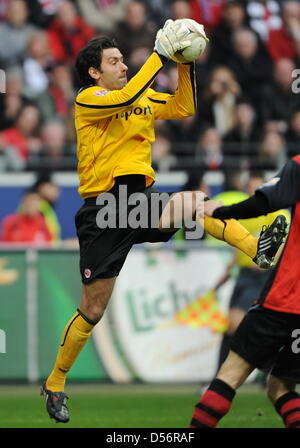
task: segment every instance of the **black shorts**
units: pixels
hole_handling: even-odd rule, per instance
[[[166,195],[168,195],[169,200],[173,193],[158,193],[152,187],[145,188],[144,180],[144,176],[135,175],[131,176],[124,176],[117,178],[116,184],[110,192],[116,197],[116,228],[106,227],[99,225],[98,214],[107,205],[96,205],[96,198],[90,198],[85,201],[84,205],[80,208],[75,217],[75,221],[80,248],[80,270],[83,284],[87,284],[98,278],[111,278],[118,275],[132,246],[136,244],[147,242],[166,242],[176,233],[178,229],[168,232],[159,231],[158,224],[163,208],[163,204],[160,204],[159,212],[157,214],[157,222],[155,226],[150,228],[153,205],[151,198],[155,193],[156,199],[163,194],[166,201]],[[140,227],[136,228],[120,228],[119,223],[120,216],[124,217],[124,213],[128,216],[134,207],[127,205],[125,211],[120,207],[118,191],[120,185],[126,185],[128,194],[135,193],[143,193],[144,207],[146,207],[148,224],[147,228]]]
[[[300,383],[300,315],[274,311],[259,305],[256,305],[248,311],[235,333],[231,342],[231,349],[248,362],[255,367],[268,372],[279,378],[285,379]]]

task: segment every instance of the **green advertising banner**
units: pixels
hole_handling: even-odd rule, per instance
[[[212,288],[223,274],[231,254],[231,250],[197,247],[193,250],[179,251],[167,247],[156,250],[132,249],[115,287],[108,309],[100,323],[94,329],[92,335],[68,375],[68,381],[100,381],[111,380],[118,383],[128,383],[136,379],[146,382],[185,382],[206,381],[213,376],[222,332],[227,325],[226,312],[234,281],[230,281],[218,290],[218,296],[212,294]],[[0,255],[0,380],[39,382],[47,377],[52,370],[65,326],[74,315],[80,302],[82,286],[79,271],[79,251],[62,249],[44,250],[2,250]]]
[[[27,318],[26,295],[26,256],[24,252],[8,252],[0,255],[0,329],[3,330],[2,335],[5,334],[5,348],[0,355],[0,379],[11,380],[26,379],[28,370],[27,359]]]
[[[2,251],[0,255],[0,328],[0,337],[5,335],[5,341],[0,341],[0,380],[22,380],[37,381],[48,376],[54,363],[64,327],[76,311],[79,304],[81,293],[81,284],[78,265],[78,251]],[[105,370],[91,338],[69,374],[69,380],[107,380],[108,376]],[[5,354],[1,349],[5,344]]]

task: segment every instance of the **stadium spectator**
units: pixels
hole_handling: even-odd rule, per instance
[[[9,0],[0,0],[0,23],[4,22],[6,20],[7,16],[7,7]]]
[[[47,91],[49,82],[48,75],[48,71],[52,62],[48,44],[48,40],[46,32],[42,31],[37,31],[32,34],[28,43],[23,65],[24,83],[24,93],[28,99],[33,99]]]
[[[51,235],[52,242],[58,242],[61,237],[61,227],[57,216],[55,210],[55,205],[58,199],[60,194],[60,190],[58,186],[52,181],[49,172],[46,174],[42,174],[40,175],[31,189],[32,192],[38,193],[40,197],[39,210],[44,217],[46,224]]]
[[[190,145],[196,142],[200,132],[196,115],[190,117],[186,117],[180,120],[157,121],[155,124],[156,128],[162,125],[167,132],[168,132],[169,138],[172,143],[172,150],[174,154],[182,156],[191,155],[191,152],[194,152]],[[165,76],[162,77],[158,76],[157,83],[158,90],[170,93],[176,91],[178,84],[178,72],[176,66],[172,65],[165,72]],[[160,84],[162,80],[164,82]]]
[[[221,65],[227,65],[228,61],[233,58],[233,50],[232,35],[235,30],[245,27],[247,23],[246,16],[246,12],[244,4],[240,1],[235,1],[225,3],[221,21],[214,29],[210,37],[209,52],[209,59],[212,65],[216,66]]]
[[[200,97],[200,103],[202,106],[198,113],[198,121],[207,122],[211,125],[215,126],[221,135],[223,135],[230,131],[235,125],[235,104],[241,93],[241,89],[233,72],[227,67],[221,66],[216,68],[212,71],[208,80],[207,87],[204,91],[202,102]]]
[[[182,187],[182,191],[202,191],[208,196],[210,196],[210,190],[205,177],[205,170],[201,170],[200,171],[198,167],[193,167],[193,168],[187,171],[187,180],[185,183]]]
[[[190,2],[183,0],[176,0],[170,3],[170,17],[174,20],[186,18],[191,18],[191,15]]]
[[[277,61],[286,58],[295,60],[299,58],[300,54],[300,5],[298,1],[285,1],[282,6],[282,26],[278,29],[270,30],[267,42],[267,48],[273,61]]]
[[[125,10],[127,3],[131,0],[76,0],[79,10],[86,23],[95,28],[99,32],[109,34],[114,30],[118,22],[123,21],[125,14]]]
[[[151,53],[151,49],[150,49],[146,47],[136,47],[130,54],[128,60],[128,66],[130,75],[132,76],[136,74],[141,66],[142,65],[146,62]]]
[[[128,58],[133,50],[139,47],[151,48],[156,31],[154,24],[147,22],[146,7],[142,2],[136,1],[132,1],[126,4],[126,13],[124,18],[118,25],[115,30],[114,35],[119,45],[124,57]]]
[[[0,130],[6,129],[14,126],[15,122],[20,111],[22,107],[26,104],[26,100],[23,95],[23,91],[24,87],[22,70],[18,66],[14,66],[6,71],[6,91],[5,95],[0,95]]]
[[[168,134],[161,132],[156,134],[155,141],[152,146],[152,160],[153,168],[161,172],[167,172],[173,169],[177,166],[177,160],[175,156],[171,151],[171,142]]]
[[[251,163],[252,168],[256,168],[264,170],[280,170],[286,161],[286,151],[285,141],[282,135],[275,131],[267,131],[264,135],[261,142],[260,149],[259,153],[257,158],[252,160]]]
[[[268,38],[270,30],[275,30],[280,28],[282,23],[280,7],[280,3],[276,0],[251,0],[247,2],[247,13],[249,17],[249,22],[250,26],[255,32],[259,34],[260,38],[265,42]]]
[[[207,85],[207,80],[209,77],[214,66],[214,65],[210,56],[210,44],[206,49],[206,50],[195,62],[196,67],[195,72],[195,77],[197,88],[197,101],[198,107],[200,107],[202,112],[202,104],[203,92]]]
[[[75,91],[73,83],[72,74],[70,67],[62,63],[54,65],[51,69],[49,75],[50,82],[47,94],[47,98],[46,100],[45,95],[40,103],[40,107],[43,112],[43,116],[47,119],[58,117],[67,122],[69,117],[72,115]]]
[[[274,79],[272,83],[264,87],[262,98],[261,111],[264,123],[267,130],[275,130],[282,133],[286,131],[291,118],[294,112],[300,109],[300,96],[293,93],[292,89],[293,75],[292,77],[293,71],[296,67],[294,62],[289,59],[281,59],[275,63],[274,72]]]
[[[216,170],[221,169],[223,164],[224,158],[222,150],[222,140],[220,134],[216,128],[211,127],[204,130],[199,139],[196,149],[195,161],[198,166],[203,169],[204,168],[212,170]]]
[[[272,64],[266,51],[263,53],[259,46],[259,41],[257,36],[252,30],[245,28],[235,30],[232,37],[234,53],[233,58],[228,63],[229,66],[233,71],[242,90],[247,96],[255,108],[258,113],[259,111],[262,92],[263,87],[271,82],[272,78]]]
[[[41,28],[48,28],[58,11],[58,7],[62,2],[64,0],[26,0],[29,10],[29,18],[30,22]]]
[[[0,241],[7,243],[24,243],[35,246],[43,246],[48,245],[52,242],[52,237],[49,231],[44,218],[39,211],[40,203],[40,196],[36,193],[30,192],[26,192],[22,198],[19,212],[6,216],[2,223],[1,236]]]
[[[25,162],[20,156],[16,148],[7,144],[4,138],[0,132],[0,173],[7,172],[24,170]]]
[[[246,99],[241,99],[237,101],[235,112],[236,116],[235,120],[236,124],[233,129],[223,136],[223,145],[224,157],[230,156],[239,157],[245,157],[250,160],[258,155],[258,146],[257,144],[260,139],[260,130],[256,123],[256,115],[253,107]]]
[[[150,21],[152,21],[156,24],[157,28],[157,29],[161,27],[167,19],[171,17],[170,10],[170,3],[165,1],[166,0],[143,0],[143,3],[146,5],[147,9],[147,15]]]
[[[41,147],[41,143],[38,132],[41,121],[41,115],[39,109],[31,103],[22,107],[19,112],[14,126],[3,131],[3,136],[8,146],[12,145],[17,149],[20,156],[23,160],[27,159],[30,153],[35,153],[40,151]]]
[[[76,168],[76,161],[75,157],[71,158],[67,157],[66,129],[64,123],[58,120],[53,120],[44,123],[41,129],[41,148],[37,153],[30,156],[27,162],[27,170],[43,170],[47,169],[54,170],[67,170]]]
[[[49,45],[54,59],[58,62],[74,62],[77,52],[94,36],[94,29],[85,23],[84,19],[78,15],[74,4],[69,0],[63,0],[59,5],[56,17],[53,21],[48,29]]]
[[[189,5],[190,3],[190,9],[191,17],[199,23],[203,24],[207,30],[208,34],[218,25],[221,19],[224,6],[226,4],[226,0],[190,0]]]
[[[22,61],[23,55],[30,37],[33,32],[36,28],[32,24],[28,23],[28,10],[26,2],[23,0],[9,0],[7,7],[7,19],[4,23],[0,24],[0,60],[3,69],[13,65],[20,65]]]
[[[300,154],[300,110],[296,110],[298,111],[294,112],[291,118],[289,125],[289,127],[285,135],[285,137],[287,144],[288,157],[292,158],[293,157],[299,154]]]

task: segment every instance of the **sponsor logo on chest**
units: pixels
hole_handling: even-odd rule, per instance
[[[151,106],[149,105],[144,107],[138,106],[124,112],[115,114],[115,119],[125,119],[126,122],[131,116],[142,116],[153,115],[152,112]]]

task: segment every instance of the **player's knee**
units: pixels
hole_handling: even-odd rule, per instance
[[[96,323],[99,322],[103,315],[105,311],[108,302],[108,298],[106,301],[102,296],[99,296],[96,291],[94,294],[89,294],[85,296],[80,305],[80,309],[85,315],[89,320]]]
[[[96,306],[95,304],[84,304],[86,305],[81,305],[80,309],[82,312],[87,318],[90,321],[94,324],[98,323],[101,319],[104,313],[105,309],[105,307]]]
[[[254,367],[236,353],[230,350],[228,357],[222,365],[217,375],[217,377],[225,382],[229,385],[234,389],[236,389],[240,387],[254,369]]]
[[[267,395],[270,400],[274,403],[283,395],[289,392],[294,391],[296,385],[292,382],[278,378],[272,375],[269,375],[267,379]]]
[[[80,309],[87,317],[90,321],[97,323],[102,317],[104,313],[110,298],[113,289],[114,279],[99,279],[92,283],[83,287],[83,292],[80,305]]]
[[[196,213],[197,211],[197,215],[201,217],[203,215],[204,205],[203,207],[205,194],[200,191],[182,191],[173,195],[171,199],[165,208],[161,217],[159,225],[159,229],[162,231],[169,228],[178,228],[182,227],[185,223],[189,223],[195,220]]]

